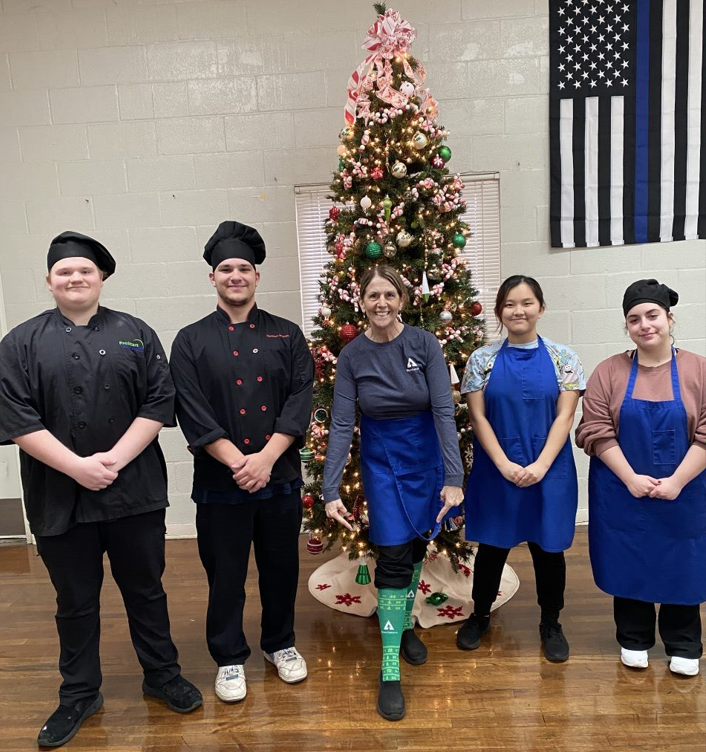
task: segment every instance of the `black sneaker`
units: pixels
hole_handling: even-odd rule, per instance
[[[382,673],[380,676],[380,685],[377,703],[377,710],[380,715],[387,720],[394,721],[401,720],[405,714],[405,701],[402,693],[400,681],[382,681]]]
[[[142,689],[144,694],[160,699],[173,711],[180,713],[187,713],[201,706],[203,702],[203,698],[201,692],[192,684],[182,676],[178,675],[160,688],[153,688],[143,681]]]
[[[72,739],[81,727],[82,722],[95,713],[102,707],[104,699],[100,692],[92,697],[80,700],[73,705],[60,704],[56,710],[49,718],[40,731],[38,737],[38,746],[43,747],[59,747]]]
[[[458,631],[456,641],[459,648],[463,650],[476,650],[480,645],[482,636],[489,630],[490,624],[490,616],[480,617],[473,613],[461,627]]]
[[[401,641],[400,654],[407,663],[414,665],[422,665],[427,661],[428,653],[426,646],[417,635],[413,629],[403,630]]]
[[[539,624],[539,629],[545,656],[549,661],[556,662],[563,662],[567,660],[570,652],[568,642],[564,636],[561,624],[557,621],[544,622]]]

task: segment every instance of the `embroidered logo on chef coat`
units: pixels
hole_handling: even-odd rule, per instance
[[[144,342],[140,339],[120,341],[118,343],[122,348],[135,351],[142,352],[144,351]]]
[[[407,372],[418,371],[420,370],[420,366],[410,357],[411,358],[408,358],[406,370]]]

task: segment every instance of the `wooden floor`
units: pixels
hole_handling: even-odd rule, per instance
[[[518,594],[495,614],[490,635],[476,652],[463,653],[454,646],[455,625],[439,626],[422,633],[431,655],[426,666],[402,666],[408,716],[399,723],[385,722],[375,711],[380,648],[376,617],[365,619],[331,611],[311,598],[306,588],[307,577],[326,557],[303,553],[297,623],[298,647],[308,660],[309,680],[298,686],[285,686],[257,652],[259,615],[254,570],[248,582],[247,631],[254,653],[247,665],[248,692],[245,702],[231,706],[218,702],[211,689],[215,671],[204,642],[206,580],[197,557],[195,541],[174,541],[167,543],[168,563],[165,585],[169,596],[173,631],[185,675],[204,691],[204,707],[185,717],[170,712],[157,701],[142,697],[140,669],[130,644],[122,605],[113,582],[107,577],[102,610],[102,648],[105,706],[66,748],[71,750],[237,752],[348,750],[464,750],[581,751],[668,750],[672,752],[706,751],[706,673],[690,680],[670,674],[662,645],[651,651],[651,666],[643,673],[624,668],[619,661],[609,598],[594,588],[588,563],[585,529],[579,528],[576,543],[569,553],[569,584],[563,622],[573,653],[567,664],[551,665],[542,658],[539,645],[533,580],[527,548],[516,549],[509,560],[522,580]],[[55,707],[58,682],[53,590],[33,547],[0,546],[0,750],[34,750],[38,729]]]

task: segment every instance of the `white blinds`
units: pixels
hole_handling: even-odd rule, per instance
[[[494,321],[492,312],[495,296],[501,280],[500,271],[500,230],[499,177],[497,173],[469,174],[461,174],[465,184],[463,195],[467,208],[461,219],[469,225],[472,233],[462,254],[469,260],[474,285],[479,291],[479,299],[488,322]],[[312,319],[319,309],[319,280],[324,265],[330,258],[326,250],[326,235],[323,227],[332,203],[327,197],[330,187],[320,184],[295,186],[295,200],[304,334],[308,337],[313,327]]]

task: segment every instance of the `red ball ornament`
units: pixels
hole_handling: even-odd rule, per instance
[[[357,327],[351,324],[346,324],[341,327],[339,334],[341,340],[345,342],[350,342],[355,339],[358,334]]]
[[[371,170],[370,175],[373,180],[381,180],[384,174],[382,168],[378,167],[375,167]]]
[[[470,307],[470,311],[473,316],[479,316],[483,310],[482,304],[478,301],[474,301]]]
[[[303,508],[307,509],[307,510],[312,508],[315,502],[313,495],[309,494],[304,494],[302,497],[302,504]]]
[[[311,536],[307,542],[306,546],[309,553],[315,555],[322,553],[324,546],[322,541],[319,538]]]
[[[335,206],[330,208],[329,213],[329,217],[332,221],[336,221],[338,218],[340,214],[340,209]]]

